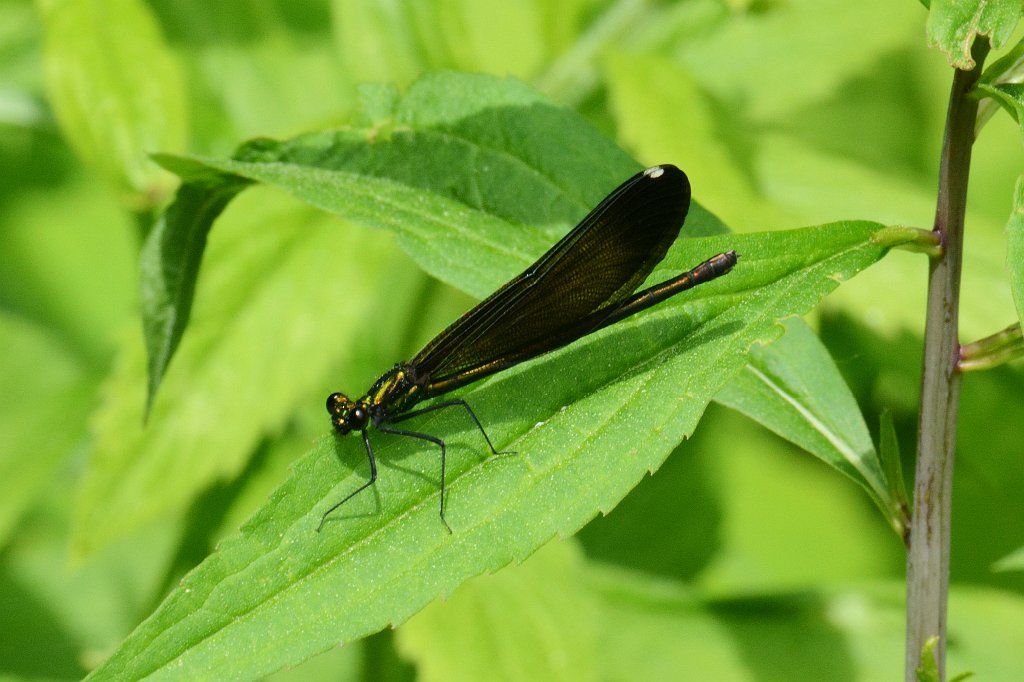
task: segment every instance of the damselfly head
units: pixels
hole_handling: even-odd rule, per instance
[[[334,428],[340,435],[346,435],[353,430],[360,431],[365,429],[368,425],[370,415],[364,400],[354,401],[344,394],[336,392],[328,396],[326,403],[327,410],[331,417],[331,421]]]

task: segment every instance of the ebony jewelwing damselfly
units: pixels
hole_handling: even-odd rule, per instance
[[[500,454],[493,445],[476,414],[461,397],[413,410],[421,401],[453,391],[475,381],[558,348],[652,306],[676,294],[728,273],[738,260],[734,250],[715,255],[689,271],[647,289],[634,293],[664,256],[678,235],[690,205],[690,186],[686,174],[671,164],[646,169],[621,184],[539,260],[449,326],[408,362],[398,364],[378,379],[364,396],[354,401],[342,393],[331,393],[326,404],[334,428],[341,436],[357,430],[361,433],[370,465],[370,479],[324,513],[320,528],[331,513],[377,480],[376,462],[367,432],[371,425],[381,432],[421,439],[438,445],[441,453],[440,518],[450,532],[445,516],[445,442],[439,437],[392,426],[411,418],[449,407],[463,407],[483,435],[493,455]]]

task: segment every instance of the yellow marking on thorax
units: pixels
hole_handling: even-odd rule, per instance
[[[403,381],[405,377],[405,372],[398,370],[379,386],[374,394],[369,396],[370,400],[374,405],[378,405],[388,397]]]

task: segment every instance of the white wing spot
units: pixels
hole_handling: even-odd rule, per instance
[[[664,174],[664,169],[659,166],[655,166],[646,169],[643,173],[647,178],[656,179],[660,177]]]

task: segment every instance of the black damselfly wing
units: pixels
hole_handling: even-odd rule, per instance
[[[690,204],[690,186],[686,175],[673,165],[660,165],[636,174],[607,197],[540,259],[443,331],[409,362],[426,388],[426,395],[443,393],[568,343],[603,325],[601,311],[611,312],[634,292],[663,258],[680,231]],[[579,330],[581,320],[588,327]]]

